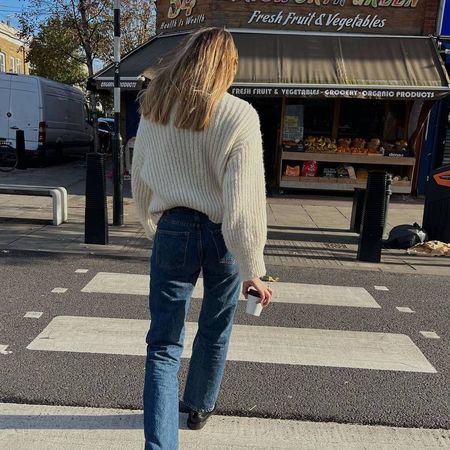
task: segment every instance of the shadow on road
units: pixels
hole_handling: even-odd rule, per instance
[[[311,234],[301,233],[292,233],[286,232],[268,231],[268,240],[280,240],[293,241],[312,242],[329,243],[344,244],[357,244],[359,237],[351,235],[346,236],[338,235],[338,236],[330,234],[325,235],[321,233],[315,232],[318,230],[311,227]]]
[[[114,430],[143,429],[143,415],[140,411],[133,414],[122,414],[118,413],[114,415],[93,415],[80,415],[76,414],[72,415],[39,415],[38,411],[36,415],[32,414],[24,415],[0,415],[0,430],[7,430],[21,429],[32,430],[107,430],[109,429]],[[179,420],[179,428],[183,430],[188,430],[186,425],[187,413],[180,413]]]

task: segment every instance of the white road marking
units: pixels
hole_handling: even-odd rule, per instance
[[[84,274],[88,272],[90,270],[88,269],[78,269],[74,272],[77,273]]]
[[[228,360],[297,365],[320,366],[435,373],[436,371],[408,336],[400,334],[316,329],[305,329],[262,326],[234,325],[228,356]],[[70,316],[56,316],[26,349],[34,350],[133,355],[146,355],[145,337],[148,330],[149,321],[143,320]],[[186,322],[186,336],[183,357],[189,358],[194,337],[197,330],[197,323]]]
[[[66,292],[67,292],[68,288],[63,288],[57,287],[59,288],[54,288],[51,292],[53,293],[62,294]]]
[[[396,308],[399,312],[406,313],[415,313],[415,311],[408,307],[396,307]]]
[[[420,335],[421,333],[425,338],[432,339],[440,339],[440,336],[435,333],[436,332],[430,331],[420,331]]]
[[[180,448],[184,450],[256,450],[298,450],[299,448],[312,450],[365,449],[369,450],[392,449],[416,449],[447,448],[450,437],[450,430],[394,427],[312,422],[212,415],[207,425],[201,432],[192,432],[186,428],[187,414],[179,414],[179,430]],[[49,406],[0,403],[0,414],[2,418],[2,448],[13,450],[34,449],[63,450],[141,450],[143,446],[143,412],[139,410],[109,409],[57,406]]]
[[[7,350],[7,349],[9,345],[1,345],[0,343],[0,354],[7,355],[12,353],[12,351]]]
[[[337,286],[279,282],[270,284],[274,290],[274,295],[273,302],[300,304],[304,304],[353,307],[380,308],[380,306],[365,288],[357,287]],[[82,290],[82,292],[91,293],[105,293],[129,295],[137,295],[148,296],[149,292],[149,276],[145,275],[118,273],[99,272]],[[203,298],[203,279],[200,277],[193,291],[193,298]],[[243,300],[242,294],[240,299]]]
[[[31,312],[27,312],[24,316],[24,318],[30,318],[39,319],[43,314],[42,312],[38,312],[30,311]]]
[[[382,291],[389,291],[389,289],[385,286],[374,286],[375,290]]]

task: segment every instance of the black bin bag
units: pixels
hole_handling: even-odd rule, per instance
[[[407,249],[412,247],[417,244],[425,242],[429,239],[426,232],[421,226],[416,223],[412,224],[414,225],[404,224],[395,227],[390,231],[388,239],[384,243],[385,248],[397,249]]]

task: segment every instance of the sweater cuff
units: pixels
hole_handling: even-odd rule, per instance
[[[257,256],[255,255],[249,258],[245,262],[241,261],[238,261],[239,270],[240,276],[242,281],[250,280],[257,277],[260,278],[266,274],[266,269],[264,259],[264,257],[261,253],[261,256]]]

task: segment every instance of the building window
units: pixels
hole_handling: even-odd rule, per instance
[[[4,53],[0,53],[0,72],[6,72],[6,58]]]
[[[15,72],[15,61],[13,57],[10,57],[10,72],[13,73]]]
[[[16,67],[15,65],[16,72],[17,74],[21,74],[22,72],[22,65],[20,59],[15,58],[17,59],[15,61]]]

